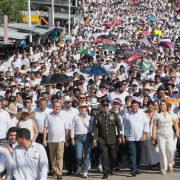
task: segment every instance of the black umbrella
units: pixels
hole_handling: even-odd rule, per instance
[[[54,75],[44,76],[43,77],[41,83],[42,84],[54,84],[59,83],[63,84],[65,82],[71,81],[72,79],[72,78],[64,74],[52,74]]]

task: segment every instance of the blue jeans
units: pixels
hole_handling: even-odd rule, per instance
[[[84,172],[88,172],[90,159],[90,147],[92,139],[92,134],[90,133],[86,133],[88,134],[75,135],[76,147],[75,145],[76,149],[76,153],[77,165],[80,166],[82,165],[82,171]],[[83,152],[84,154],[84,159],[83,156]],[[82,161],[83,159],[83,163]]]
[[[143,146],[144,142],[142,141],[127,141],[127,145],[129,158],[129,162],[131,171],[133,171],[137,172],[137,170],[140,170],[141,166],[141,161]]]

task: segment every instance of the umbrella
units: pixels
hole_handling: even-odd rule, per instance
[[[102,42],[105,44],[110,45],[114,44],[114,41],[108,39],[104,39]]]
[[[106,35],[101,35],[96,38],[104,39],[108,39],[108,36]]]
[[[146,30],[145,30],[141,32],[143,35],[150,35],[152,33]]]
[[[54,75],[43,76],[41,82],[41,84],[54,84],[59,83],[64,84],[62,83],[67,82],[72,80],[72,78],[64,74],[52,74]]]
[[[174,46],[171,42],[167,41],[161,41],[159,44],[159,46],[161,46],[165,48],[173,49],[174,47]]]
[[[146,39],[140,39],[139,42],[145,44],[147,46],[151,47],[151,43]]]
[[[121,24],[123,20],[123,19],[120,18],[116,20],[115,23],[117,25]]]
[[[78,52],[81,54],[87,54],[93,56],[96,54],[92,51],[87,49],[82,49]]]
[[[62,39],[65,41],[72,41],[72,37],[68,36],[66,36]]]
[[[148,16],[147,19],[149,21],[156,22],[157,20],[154,16],[150,15],[152,16]]]
[[[158,29],[157,28],[154,32],[155,35],[162,36],[163,34],[164,33],[160,30]]]
[[[112,45],[104,44],[106,45],[104,45],[101,47],[107,50],[115,52],[117,50],[116,46]]]
[[[141,50],[137,49],[117,49],[115,53],[117,54],[128,55],[136,55],[134,54],[139,55],[143,55],[143,52]]]
[[[104,23],[103,26],[107,27],[105,28],[110,28],[114,26],[114,24],[110,23]]]
[[[102,67],[94,65],[95,66],[91,66],[81,69],[81,72],[84,73],[91,75],[99,75],[104,76],[108,75],[108,72]]]

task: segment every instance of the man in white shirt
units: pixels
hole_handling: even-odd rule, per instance
[[[65,149],[64,154],[65,154],[64,158],[66,166],[68,171],[67,174],[70,175],[71,175],[73,170],[75,173],[77,169],[76,164],[76,158],[75,147],[71,145],[71,141],[69,138],[69,144],[70,142],[69,146],[65,147]],[[79,114],[79,111],[75,108],[72,107],[72,98],[68,96],[65,96],[64,99],[64,107],[61,112],[62,112],[62,116],[68,121],[68,127],[69,125],[68,129],[71,130],[72,124],[72,122],[75,116]],[[69,136],[70,138],[70,133]]]
[[[53,104],[53,112],[46,116],[44,125],[43,138],[43,145],[46,146],[47,146],[47,142],[48,140],[48,144],[50,149],[50,155],[52,166],[52,170],[53,168],[54,175],[57,175],[57,180],[61,180],[62,178],[63,161],[64,149],[64,143],[67,137],[68,133],[68,127],[67,120],[62,116],[61,109],[61,102],[59,101],[54,101]],[[48,131],[48,139],[47,141],[46,142],[47,133]]]
[[[5,174],[6,176],[6,180],[12,180],[12,169],[13,161],[11,156],[9,152],[6,148],[0,146],[0,180]]]
[[[6,139],[7,134],[11,120],[10,116],[8,112],[2,109],[2,105],[3,101],[1,99],[0,102],[0,118],[1,116],[0,121],[0,142],[5,141]]]
[[[13,166],[13,175],[15,179],[16,180],[45,180],[47,179],[48,165],[48,161],[45,149],[44,148],[41,144],[37,143],[31,141],[31,137],[29,129],[23,128],[17,131],[17,138],[19,145],[14,149],[13,156],[13,161],[14,159]]]
[[[52,112],[52,110],[51,109],[47,107],[48,102],[47,101],[45,98],[40,98],[38,101],[38,106],[35,110],[35,121],[37,125],[38,131],[38,136],[36,140],[37,143],[43,144],[43,137],[44,123],[46,116]],[[50,154],[49,147],[47,146],[45,147],[48,158],[49,166],[49,171],[51,174],[52,168],[52,167],[50,159]]]
[[[141,157],[143,148],[143,142],[146,140],[147,134],[149,131],[149,121],[146,115],[143,111],[140,110],[140,103],[134,100],[133,100],[131,104],[131,111],[125,114],[124,119],[123,117],[124,127],[124,134],[126,137],[126,143],[128,148],[129,158],[130,167],[132,176],[136,176],[136,174],[140,174],[141,161]]]

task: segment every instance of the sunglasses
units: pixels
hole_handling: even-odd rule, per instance
[[[109,104],[103,104],[102,107],[109,107]]]
[[[86,99],[86,97],[78,97],[81,99]]]
[[[84,106],[80,106],[79,108],[81,109],[86,108],[88,107]]]

